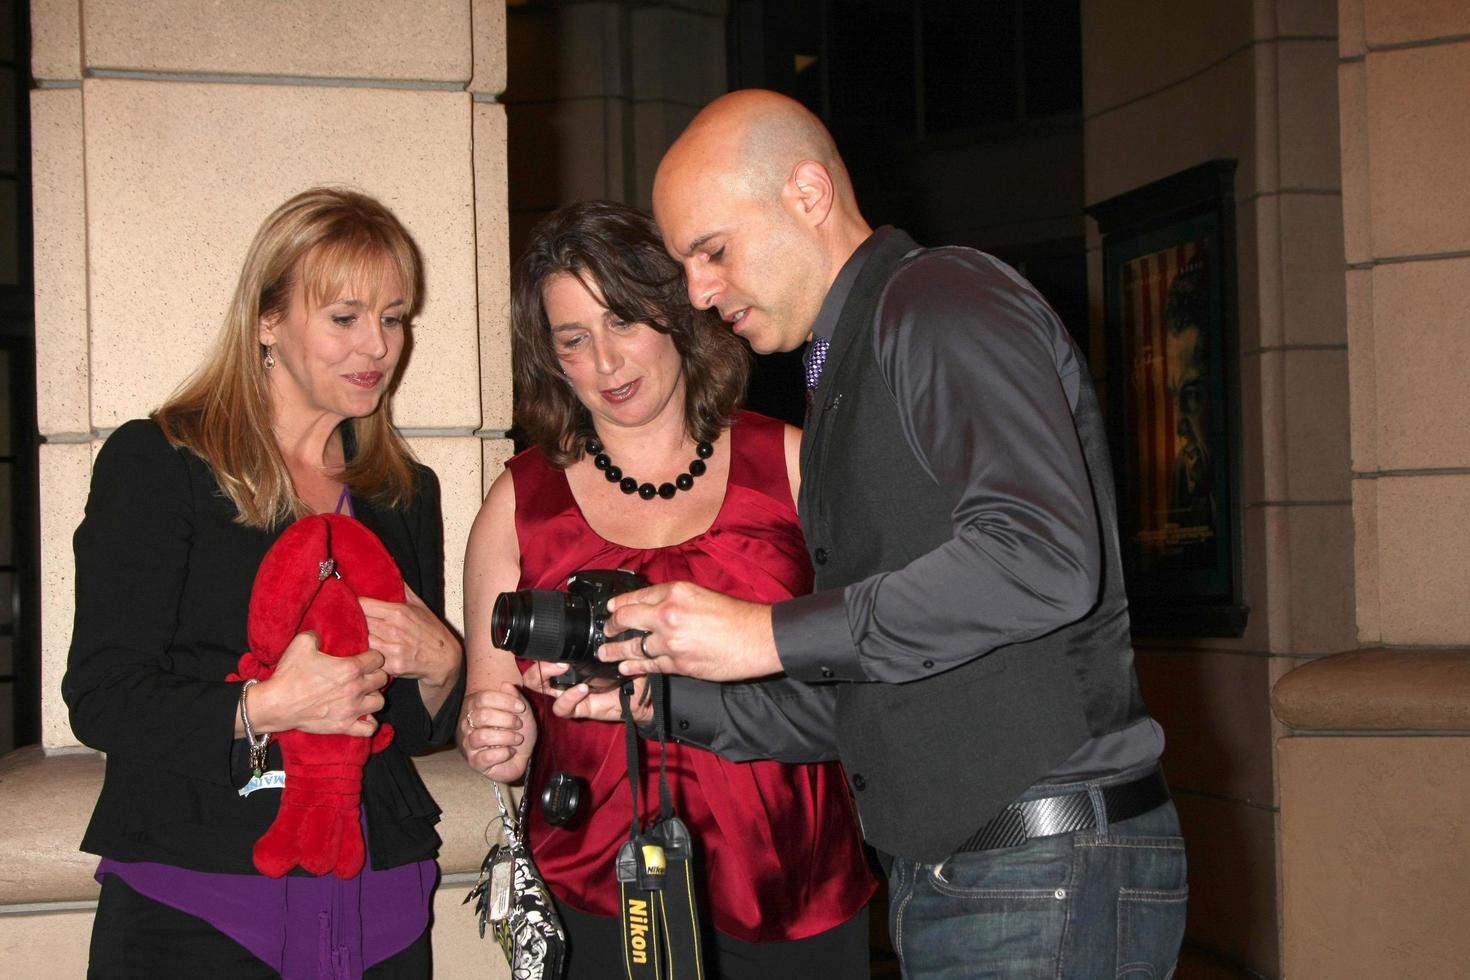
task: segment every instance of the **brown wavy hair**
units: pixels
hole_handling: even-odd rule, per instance
[[[295,489],[273,433],[274,411],[258,332],[261,318],[284,314],[299,278],[312,302],[334,295],[357,274],[390,268],[398,273],[404,289],[406,325],[423,297],[422,262],[417,248],[399,220],[378,200],[348,188],[316,187],[293,196],[264,220],[249,248],[220,334],[206,362],[152,415],[172,445],[186,447],[208,463],[221,489],[237,508],[237,524],[268,529],[309,513]],[[343,435],[350,459],[342,478],[355,494],[393,507],[405,504],[414,492],[411,452],[392,424],[391,387],[371,416],[346,420]]]
[[[744,393],[752,359],[749,349],[712,310],[696,310],[689,302],[683,270],[668,254],[652,217],[626,205],[603,200],[565,205],[538,223],[514,270],[512,297],[512,361],[515,385],[515,421],[528,443],[539,447],[556,466],[565,467],[582,457],[584,440],[595,435],[590,413],[568,385],[555,352],[542,295],[546,281],[559,274],[572,274],[600,290],[609,311],[626,322],[644,324],[671,337],[681,358],[686,385],[685,424],[690,439],[713,441],[728,426]]]

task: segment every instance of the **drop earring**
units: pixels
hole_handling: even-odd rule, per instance
[[[273,355],[273,346],[264,346],[264,352],[262,360],[263,367],[268,371],[275,367],[276,361]]]

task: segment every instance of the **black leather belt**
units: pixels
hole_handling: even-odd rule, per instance
[[[1085,790],[1054,796],[1014,802],[958,847],[956,851],[977,851],[1016,846],[1032,839],[1095,828],[1097,821],[1090,793]],[[1103,804],[1109,824],[1139,816],[1156,808],[1169,800],[1168,788],[1161,771],[1156,768],[1148,774],[1130,782],[1102,787]]]

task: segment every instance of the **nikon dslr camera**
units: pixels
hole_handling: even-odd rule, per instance
[[[554,687],[568,688],[585,681],[594,690],[608,690],[620,684],[616,664],[596,660],[596,653],[604,643],[632,639],[644,634],[633,629],[608,638],[603,631],[608,616],[607,601],[614,596],[650,585],[639,574],[623,569],[594,569],[576,572],[569,579],[566,591],[547,589],[527,589],[499,594],[492,611],[492,644],[531,660],[568,663],[570,669],[551,680]]]

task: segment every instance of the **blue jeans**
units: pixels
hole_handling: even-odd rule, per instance
[[[1098,787],[1137,778],[1136,772],[1088,782],[1032,788],[1022,799],[1083,790],[1092,792],[1099,825],[1094,829],[1034,839],[1016,847],[957,853],[936,866],[896,857],[890,871],[890,933],[907,980],[971,980],[977,978],[1084,980],[1119,978],[1162,980],[1172,975],[1184,932],[1187,895],[1185,852],[1173,803],[1167,803],[1147,813],[1109,826],[1101,810]]]

